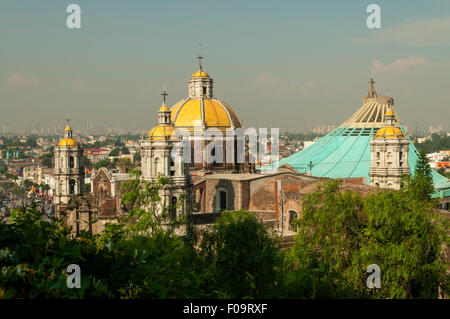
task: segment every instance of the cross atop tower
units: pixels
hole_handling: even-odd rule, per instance
[[[69,126],[70,122],[70,118],[68,113],[66,113],[66,118],[67,126]]]
[[[204,58],[199,54],[197,58],[199,61],[199,69],[202,70],[201,60]]]
[[[366,96],[366,98],[376,98],[377,96],[377,94],[374,88],[374,84],[375,82],[372,77],[369,82],[369,88],[368,92]]]
[[[165,90],[160,94],[163,96],[163,103],[165,106],[166,102],[166,96],[168,95]]]

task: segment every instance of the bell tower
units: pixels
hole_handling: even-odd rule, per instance
[[[190,213],[189,204],[190,181],[187,164],[182,161],[182,147],[177,147],[181,141],[177,135],[175,129],[170,120],[171,112],[166,105],[166,98],[167,94],[165,91],[161,94],[163,97],[163,102],[158,112],[158,120],[159,124],[150,130],[146,139],[141,140],[141,163],[142,179],[149,181],[155,181],[160,176],[168,178],[169,182],[165,185],[161,191],[162,205],[158,209],[162,211],[165,207],[169,209],[171,218],[178,218],[181,214],[186,215]],[[185,227],[173,229],[176,233],[185,232]]]
[[[73,137],[72,129],[69,124],[70,119],[67,119],[67,125],[64,132],[64,138],[60,140],[54,151],[54,156],[55,164],[54,168],[55,184],[55,204],[67,204],[71,196],[81,193],[84,187],[84,177],[83,166],[81,162],[81,159],[83,152],[81,145]]]
[[[402,176],[410,173],[408,161],[409,141],[404,135],[403,131],[397,126],[395,115],[392,109],[388,109],[385,114],[384,121],[384,126],[380,128],[370,143],[371,154],[370,179],[370,185],[378,187],[396,189],[400,189]]]

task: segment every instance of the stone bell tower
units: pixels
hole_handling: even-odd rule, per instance
[[[83,166],[81,162],[81,159],[83,152],[81,145],[73,137],[72,129],[69,125],[69,119],[67,119],[67,125],[64,132],[64,138],[60,140],[54,151],[54,156],[55,164],[54,168],[55,184],[55,196],[54,200],[55,204],[67,204],[71,196],[77,194],[81,193],[84,187],[84,177]]]
[[[187,215],[190,211],[189,207],[190,177],[187,166],[182,160],[182,148],[177,146],[181,142],[171,121],[171,112],[166,105],[166,100],[167,92],[162,92],[163,102],[158,112],[158,125],[151,129],[148,134],[147,138],[141,141],[141,160],[142,179],[149,181],[155,181],[160,176],[168,178],[170,182],[161,190],[162,204],[169,208],[171,217],[176,219],[181,214]]]
[[[400,189],[402,176],[410,173],[408,159],[409,141],[404,135],[403,131],[399,128],[395,118],[395,115],[392,109],[388,109],[385,114],[384,126],[378,130],[377,134],[373,138],[370,144],[371,153],[370,180],[370,185],[385,188]]]

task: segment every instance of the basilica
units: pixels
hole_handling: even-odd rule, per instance
[[[161,191],[162,202],[158,209],[169,208],[171,218],[185,215],[188,227],[202,227],[213,222],[225,210],[248,210],[280,236],[293,236],[296,230],[293,222],[301,212],[301,198],[308,193],[315,190],[321,181],[330,178],[343,180],[342,188],[357,191],[364,195],[374,192],[378,187],[399,189],[401,177],[413,170],[417,152],[408,139],[395,111],[392,98],[377,95],[371,79],[368,93],[363,99],[363,106],[344,124],[309,147],[276,163],[276,169],[257,169],[247,149],[243,160],[238,160],[235,130],[242,128],[241,121],[230,105],[213,96],[213,78],[204,69],[199,55],[198,69],[188,78],[188,95],[169,108],[166,104],[166,92],[162,93],[162,103],[157,112],[158,123],[141,139],[141,179],[154,182],[160,175],[168,178],[169,182]],[[132,178],[128,173],[101,168],[93,173],[91,193],[80,194],[83,188],[82,147],[73,136],[71,127],[67,125],[64,136],[55,148],[55,203],[58,212],[63,212],[74,233],[84,230],[99,233],[104,229],[105,225],[127,215],[129,209],[121,203],[122,192],[120,185]],[[215,137],[211,140],[211,132],[220,132]],[[176,231],[181,234],[185,231],[185,227]]]

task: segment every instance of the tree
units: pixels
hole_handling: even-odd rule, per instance
[[[119,137],[115,140],[114,145],[116,147],[120,147],[124,146],[124,144],[120,137]]]
[[[444,244],[448,242],[447,228],[448,222],[434,212],[434,202],[416,195],[422,193],[409,184],[399,191],[383,190],[363,198],[359,194],[348,191],[342,192],[338,181],[326,182],[315,192],[306,196],[303,201],[303,213],[297,222],[299,231],[296,243],[290,254],[291,261],[295,261],[299,269],[307,269],[316,263],[321,271],[321,278],[315,279],[318,283],[312,290],[312,298],[326,286],[328,293],[336,292],[335,296],[343,296],[354,293],[358,296],[381,298],[437,298],[439,287],[448,294],[449,290],[448,283],[449,276],[446,272],[448,265],[443,253]],[[366,285],[367,276],[366,269],[370,264],[378,264],[381,269],[381,289],[369,289]],[[331,278],[328,281],[322,278]]]
[[[36,141],[36,137],[34,136],[28,136],[26,139],[25,145],[30,147],[32,148],[36,148],[38,146]]]
[[[120,154],[120,149],[118,148],[114,148],[110,153],[109,155],[112,156],[119,156]]]
[[[257,220],[252,213],[242,211],[225,211],[210,229],[203,232],[200,253],[207,268],[214,278],[211,289],[216,292],[219,296],[227,298],[243,298],[247,297],[262,298],[268,298],[276,296],[277,291],[280,281],[281,255],[280,251],[275,242],[261,222]]]
[[[86,156],[82,155],[81,160],[81,161],[90,171],[93,167],[92,161],[88,158]]]
[[[135,163],[140,163],[141,161],[141,157],[140,152],[136,152],[135,154],[134,152],[133,159]]]
[[[95,168],[98,169],[100,169],[102,167],[112,167],[114,166],[112,162],[108,159],[103,159],[99,161],[95,164]]]
[[[424,150],[420,148],[420,153],[418,159],[415,169],[414,175],[411,180],[411,188],[415,195],[417,199],[422,200],[430,200],[431,196],[434,192],[434,189],[432,175],[432,170],[429,164],[429,160]]]
[[[122,167],[129,168],[133,166],[133,164],[131,160],[129,159],[131,158],[122,158],[118,159],[118,160],[116,164],[117,166]]]
[[[121,149],[120,153],[126,155],[130,154],[130,153],[129,149],[125,146],[124,145]]]
[[[54,147],[52,146],[47,149],[46,153],[43,154],[38,158],[42,159],[42,165],[46,166],[47,167],[52,167],[52,161],[54,157]]]

